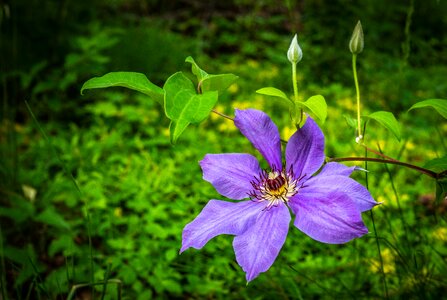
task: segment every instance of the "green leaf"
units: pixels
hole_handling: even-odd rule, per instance
[[[65,255],[68,252],[74,249],[74,244],[73,240],[71,236],[66,234],[65,234],[58,236],[54,239],[51,242],[48,248],[48,256],[53,257],[56,253],[60,252]]]
[[[11,198],[11,207],[0,206],[0,219],[4,218],[8,218],[14,222],[14,224],[19,224],[22,222],[26,222],[34,215],[35,211],[35,207],[32,202],[28,201],[24,201],[24,199],[20,197],[16,198]]]
[[[290,98],[289,99],[285,93],[278,89],[273,87],[265,87],[256,91],[256,93],[265,95],[270,96],[276,97],[286,101],[288,105],[292,105],[294,104],[292,100]]]
[[[378,122],[387,129],[391,131],[400,142],[401,136],[399,124],[399,123],[391,112],[382,111],[378,111],[371,114],[367,116],[364,117],[371,119],[372,119]]]
[[[200,88],[202,92],[213,91],[217,91],[220,93],[224,92],[228,87],[236,81],[239,77],[233,74],[219,74],[213,75],[209,74],[200,68],[191,56],[188,56],[185,61],[192,64],[192,73],[196,76],[199,83]]]
[[[358,128],[357,127],[357,120],[353,118],[348,115],[344,114],[346,115],[343,115],[344,118],[348,126],[354,129]]]
[[[162,105],[164,92],[163,89],[155,85],[149,81],[145,75],[141,73],[129,72],[111,72],[100,77],[96,77],[92,78],[84,83],[81,89],[81,95],[87,89],[92,89],[112,87],[125,87],[142,93],[147,95]]]
[[[193,84],[182,72],[177,72],[169,77],[165,83],[163,87],[165,94],[165,109],[166,115],[169,119],[174,120],[178,118],[182,109],[192,96],[196,94]]]
[[[302,105],[309,109],[317,118],[321,120],[322,123],[324,123],[327,116],[327,105],[325,100],[323,96],[321,95],[314,95],[304,102],[298,102],[298,105]]]
[[[435,109],[444,119],[447,119],[447,100],[445,99],[429,99],[422,101],[418,102],[411,107],[408,111],[418,108],[431,107]]]
[[[204,78],[208,77],[208,73],[201,69],[197,64],[194,59],[190,56],[188,56],[185,60],[185,62],[191,63],[192,67],[192,72],[197,78],[199,82],[203,80]]]
[[[440,158],[436,158],[429,161],[424,165],[424,168],[431,170],[435,172],[440,173],[447,170],[447,156]]]
[[[203,92],[212,91],[216,91],[220,94],[223,92],[236,81],[239,77],[233,74],[220,74],[216,75],[210,75],[204,79],[203,80],[201,84],[201,89]]]
[[[447,193],[447,179],[446,177],[442,177],[436,181],[436,191],[435,189],[436,194],[436,198],[439,204],[443,199],[444,201],[444,197],[446,197]]]
[[[45,210],[36,217],[35,220],[51,226],[53,226],[57,228],[69,230],[70,229],[70,225],[65,221],[63,217],[52,208],[50,207]]]
[[[218,91],[211,91],[200,94],[196,94],[193,84],[182,72],[178,72],[169,77],[164,86],[165,94],[165,111],[168,118],[172,121],[170,126],[171,142],[175,143],[180,136],[190,123],[196,124],[202,122],[208,116],[218,99]]]
[[[169,126],[170,132],[170,139],[172,144],[175,144],[180,136],[186,129],[190,124],[191,123],[184,119],[179,119],[181,120],[175,120],[177,121],[172,120]]]
[[[14,262],[20,266],[20,271],[14,282],[14,287],[18,287],[31,278],[37,275],[34,267],[36,267],[37,271],[41,271],[42,269],[40,266],[36,266],[34,262],[36,261],[36,255],[35,251],[32,246],[28,244],[27,246],[24,245],[20,248],[13,247],[6,245],[1,251],[0,255]]]

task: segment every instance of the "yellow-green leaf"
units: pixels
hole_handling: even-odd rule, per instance
[[[376,121],[387,129],[391,131],[396,138],[400,141],[401,137],[400,129],[399,124],[394,115],[390,112],[382,111],[377,111],[365,117]]]
[[[287,102],[287,105],[292,105],[294,104],[292,100],[282,91],[276,88],[272,87],[265,87],[256,91],[256,93],[260,94],[274,97],[278,98]]]
[[[312,113],[323,123],[324,123],[327,116],[327,105],[325,100],[323,96],[321,95],[314,95],[304,102],[298,102],[299,105],[302,105],[309,109],[311,113]]]
[[[211,91],[200,94],[196,94],[193,84],[182,72],[178,72],[169,77],[164,86],[165,96],[165,112],[167,117],[172,121],[170,126],[171,142],[175,143],[179,137],[190,123],[195,124],[202,122],[208,116],[218,99],[218,91]]]

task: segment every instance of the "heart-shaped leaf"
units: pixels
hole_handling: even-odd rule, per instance
[[[411,107],[408,111],[418,108],[431,107],[435,109],[443,118],[447,119],[447,100],[445,99],[429,99],[422,101],[418,102]]]
[[[400,141],[401,137],[400,129],[399,124],[394,115],[390,112],[383,111],[379,111],[371,114],[365,117],[376,121],[387,129],[391,131],[396,138]]]
[[[300,105],[304,106],[310,110],[317,118],[321,120],[322,123],[324,123],[327,116],[327,105],[325,100],[323,96],[321,95],[314,95],[304,102],[298,102],[298,105]]]
[[[178,72],[169,77],[164,86],[165,96],[165,112],[167,117],[172,121],[170,126],[171,142],[175,143],[179,137],[190,123],[196,124],[202,122],[208,116],[218,99],[218,91],[211,91],[200,94],[196,94],[193,84],[182,72]]]
[[[147,95],[162,105],[164,92],[163,89],[155,85],[149,81],[145,75],[141,73],[131,72],[110,72],[100,77],[96,77],[92,78],[84,83],[81,89],[81,94],[83,94],[84,90],[91,89],[103,88],[112,87],[125,87],[143,93]]]

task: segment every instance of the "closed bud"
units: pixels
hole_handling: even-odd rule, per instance
[[[356,54],[361,53],[364,47],[364,37],[361,23],[362,22],[358,21],[355,27],[350,40],[349,44],[349,48],[352,54]]]
[[[295,64],[299,62],[302,58],[303,54],[301,49],[298,43],[297,36],[297,34],[295,34],[294,38],[293,38],[287,53],[288,60],[293,64]]]
[[[357,136],[355,140],[358,145],[363,139],[363,136],[362,135],[358,135],[360,136]]]

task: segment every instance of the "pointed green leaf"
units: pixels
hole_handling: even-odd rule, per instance
[[[239,77],[233,74],[219,74],[217,75],[210,75],[204,79],[201,83],[201,88],[202,92],[215,91],[216,91],[220,94],[222,93],[238,79]]]
[[[70,229],[70,225],[66,222],[62,216],[52,208],[50,207],[45,210],[36,217],[35,220],[54,227],[68,230]]]
[[[343,115],[344,118],[348,126],[354,129],[358,128],[357,127],[357,120],[353,118],[348,115],[344,114],[346,115]]]
[[[185,60],[185,62],[191,63],[192,67],[192,72],[195,76],[196,75],[198,82],[202,81],[204,78],[208,77],[208,73],[201,69],[197,64],[194,59],[190,56],[188,56]]]
[[[400,129],[399,124],[394,115],[390,112],[383,111],[379,111],[371,114],[367,116],[364,117],[371,119],[372,119],[378,122],[387,129],[391,131],[396,138],[400,141],[401,137]]]
[[[408,111],[418,108],[431,107],[435,109],[443,118],[447,119],[447,100],[445,99],[429,99],[422,101],[418,102],[411,107]]]
[[[175,144],[180,136],[186,129],[190,124],[191,123],[187,121],[184,119],[183,119],[175,121],[173,120],[172,119],[169,127],[170,131],[170,139],[172,144]]]
[[[219,74],[213,75],[209,74],[200,68],[191,56],[188,56],[185,61],[192,64],[192,73],[196,76],[199,83],[200,89],[202,92],[213,91],[217,91],[220,93],[224,92],[228,87],[236,81],[239,77],[233,74]]]
[[[287,96],[284,92],[276,88],[272,87],[265,87],[256,91],[256,93],[265,95],[270,96],[276,97],[286,101],[288,105],[293,105],[293,101],[289,98]]]
[[[310,110],[310,112],[314,114],[317,118],[321,120],[322,123],[324,123],[327,116],[327,105],[325,100],[323,96],[321,95],[314,95],[304,102],[298,102],[298,105],[302,105],[303,106]]]
[[[206,92],[202,94],[196,94],[194,88],[193,84],[182,72],[178,72],[169,77],[164,86],[165,94],[165,111],[168,118],[172,120],[170,127],[171,137],[171,142],[175,143],[180,136],[190,123],[195,124],[202,122],[208,116],[218,99],[218,92],[214,91]]]
[[[438,179],[437,178],[436,185],[436,198],[438,202],[438,203],[443,200],[447,197],[447,179],[445,176]]]
[[[81,95],[87,89],[92,89],[112,87],[125,87],[145,94],[161,104],[162,104],[164,94],[163,89],[155,85],[149,81],[145,75],[141,73],[129,72],[110,72],[100,77],[96,77],[92,78],[84,83],[81,89]]]
[[[429,161],[424,165],[424,168],[431,170],[435,172],[440,173],[446,171],[447,171],[447,156],[440,158],[436,158]]]

